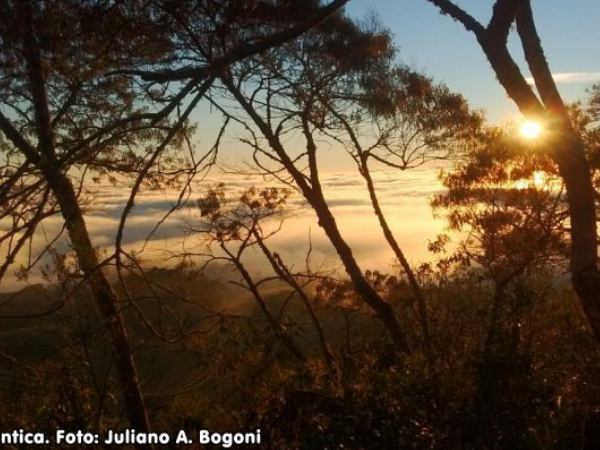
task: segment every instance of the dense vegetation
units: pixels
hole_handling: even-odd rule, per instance
[[[264,449],[523,448],[595,448],[600,440],[600,353],[588,291],[568,282],[574,267],[573,201],[566,194],[565,161],[548,150],[568,119],[545,142],[527,143],[515,138],[515,129],[491,127],[459,94],[399,61],[390,33],[374,18],[358,24],[338,10],[346,2],[237,1],[45,1],[13,0],[0,5],[0,220],[1,278],[11,276],[16,260],[22,261],[15,274],[25,283],[37,273],[47,281],[1,297],[0,429],[145,430],[262,430]],[[446,191],[432,200],[432,207],[463,240],[454,247],[447,236],[431,237],[431,263],[411,266],[388,222],[372,171],[381,168],[400,172],[441,160],[448,169],[440,175]],[[383,236],[398,262],[388,274],[360,266],[329,204],[321,172],[322,153],[330,147],[349,157],[361,177],[379,227],[370,232]],[[194,210],[182,227],[183,250],[167,248],[168,268],[151,268],[140,253],[125,246],[123,237],[139,193],[177,189],[177,201],[152,228],[151,234],[179,210]],[[340,260],[337,271],[321,267],[308,255],[302,268],[271,248],[272,237],[285,232],[285,219],[297,205],[311,209]],[[597,193],[600,181],[600,87],[593,87],[588,98],[567,109],[569,128],[581,141]],[[232,136],[248,148],[248,163],[239,175],[261,175],[266,183],[239,192],[219,183],[198,193],[196,181],[217,165]],[[90,186],[118,186],[129,191],[113,241],[99,250],[85,220],[97,201]],[[223,117],[213,145],[206,149],[195,144],[197,136],[192,112],[207,104]],[[41,248],[32,244],[48,219],[58,217],[64,226]],[[261,256],[263,268],[252,267],[248,254]],[[497,13],[509,2],[497,1]]]

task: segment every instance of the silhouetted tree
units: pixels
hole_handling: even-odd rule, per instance
[[[345,83],[353,83],[360,77],[361,69],[393,53],[389,44],[389,35],[365,32],[345,17],[339,16],[325,23],[306,38],[275,51],[267,58],[258,58],[251,62],[233,67],[229,74],[220,78],[223,84],[250,120],[251,125],[243,121],[237,113],[223,112],[233,120],[241,121],[252,137],[246,141],[253,150],[253,159],[259,170],[263,171],[292,186],[301,193],[316,213],[319,223],[333,245],[357,291],[365,303],[371,307],[382,322],[399,351],[409,353],[409,347],[406,337],[391,305],[382,298],[367,281],[354,256],[350,247],[342,235],[325,197],[319,174],[318,151],[315,122],[319,107],[316,95],[318,88],[329,89],[331,82],[339,88]],[[298,129],[304,141],[305,150],[296,155],[297,149],[286,148],[283,142],[284,135]],[[309,68],[313,64],[317,68],[326,62],[340,67],[341,71],[328,72],[323,78],[318,79],[324,83],[312,82],[307,78],[316,73]],[[262,136],[258,137],[251,127],[257,128]],[[298,55],[303,53],[305,58],[299,59]]]
[[[482,120],[479,114],[470,111],[466,102],[460,95],[452,93],[445,85],[435,85],[431,80],[407,67],[380,67],[370,65],[365,83],[360,83],[356,86],[346,86],[346,95],[330,95],[321,88],[317,91],[318,101],[331,115],[330,120],[321,120],[315,124],[320,131],[342,144],[355,161],[358,171],[365,181],[373,209],[386,240],[401,266],[416,297],[425,350],[433,363],[433,352],[428,322],[426,300],[415,274],[391,229],[380,203],[371,169],[373,164],[402,171],[436,161],[448,162],[459,160],[473,143],[479,131]],[[325,68],[319,68],[318,73],[327,73]],[[319,78],[315,73],[310,78]]]
[[[41,2],[27,1],[4,2],[0,7],[0,102],[0,129],[6,139],[3,144],[7,169],[2,174],[2,201],[3,217],[19,218],[18,225],[9,230],[7,235],[14,235],[21,228],[30,239],[44,217],[60,212],[80,269],[93,292],[113,346],[116,364],[125,396],[125,404],[131,425],[141,430],[148,430],[148,421],[126,332],[115,294],[104,272],[105,261],[101,260],[92,242],[84,218],[85,193],[84,181],[89,173],[99,166],[106,169],[117,165],[115,172],[135,171],[138,158],[128,147],[140,137],[143,142],[144,130],[140,125],[141,109],[132,96],[135,90],[120,79],[102,81],[99,77],[108,68],[130,57],[139,61],[164,53],[168,43],[154,21],[141,13],[138,2],[129,9],[85,2]],[[155,36],[139,35],[125,25],[134,19],[141,20],[148,29],[157,31]],[[11,260],[22,245],[21,241],[12,251]]]
[[[199,225],[190,225],[187,232],[202,234],[209,253],[196,255],[207,260],[203,263],[205,267],[212,263],[223,261],[233,266],[243,279],[240,285],[249,291],[263,314],[275,336],[292,355],[302,361],[307,359],[294,341],[286,328],[268,306],[267,301],[259,287],[270,279],[255,280],[242,259],[248,250],[266,245],[263,242],[281,228],[281,224],[270,232],[263,231],[270,219],[274,220],[281,215],[289,192],[275,188],[268,188],[258,191],[254,188],[247,189],[241,196],[238,203],[231,206],[224,204],[225,194],[222,185],[209,190],[206,196],[198,201],[202,220]],[[217,247],[218,252],[213,251],[213,247]]]
[[[568,198],[571,227],[571,262],[570,269],[573,286],[580,300],[594,334],[600,341],[600,274],[598,266],[595,202],[595,193],[592,183],[590,167],[581,133],[573,126],[566,107],[556,86],[536,28],[530,0],[497,0],[494,5],[492,17],[486,27],[451,0],[426,0],[437,6],[441,12],[459,22],[474,35],[487,58],[499,82],[524,115],[544,122],[547,129],[546,150],[555,162],[564,181]],[[516,29],[539,96],[535,93],[509,51],[507,41],[512,24],[516,22]]]
[[[127,260],[135,266],[135,258],[122,249],[123,234],[127,218],[134,206],[137,194],[144,186],[189,185],[190,181],[210,158],[194,159],[192,147],[187,158],[169,153],[186,142],[186,125],[189,115],[211,86],[215,74],[231,63],[292,39],[323,20],[347,1],[338,0],[323,8],[317,3],[296,21],[282,20],[284,11],[291,12],[289,4],[273,6],[270,2],[254,2],[248,16],[247,5],[239,9],[240,3],[139,1],[129,2],[41,2],[26,0],[3,2],[0,6],[0,128],[5,139],[0,142],[4,156],[0,194],[2,218],[11,220],[11,225],[1,238],[7,252],[7,260],[0,268],[1,276],[31,240],[43,219],[60,213],[75,255],[81,282],[88,283],[104,319],[112,344],[125,397],[125,404],[131,425],[140,431],[148,430],[148,420],[116,293],[107,279],[106,266],[113,263],[121,270]],[[118,227],[114,254],[103,260],[91,240],[84,218],[90,175],[108,176],[111,181],[131,180],[132,188]],[[202,50],[215,57],[215,61],[203,54],[202,65],[194,67],[190,78],[183,42],[176,31],[216,22],[218,27],[205,27],[202,38],[207,45]],[[273,33],[262,33],[260,16],[281,24]],[[177,90],[156,88],[155,81],[180,80]],[[24,269],[24,274],[39,261],[41,255],[34,255]],[[141,74],[152,82],[138,83],[131,78]],[[227,50],[216,57],[214,48]]]
[[[247,63],[234,66],[231,79],[223,77],[222,81],[250,118],[253,126],[242,121],[250,137],[244,141],[253,149],[253,159],[259,170],[294,186],[314,209],[321,226],[336,250],[358,292],[383,322],[397,345],[402,340],[393,319],[393,312],[364,276],[336,223],[321,185],[318,160],[322,141],[342,145],[354,160],[365,181],[374,210],[385,237],[405,272],[416,297],[425,346],[431,347],[427,324],[427,314],[424,297],[413,272],[390,228],[379,202],[369,163],[398,170],[402,170],[440,159],[447,160],[462,153],[479,128],[482,119],[478,114],[470,112],[463,98],[410,69],[394,62],[395,50],[391,45],[389,33],[376,22],[360,25],[340,17],[307,34],[300,40]],[[284,136],[296,132],[304,139],[305,152],[284,143]],[[224,111],[230,119],[240,121],[241,114]],[[257,127],[263,137],[258,137],[251,126]]]

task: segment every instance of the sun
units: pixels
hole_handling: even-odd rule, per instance
[[[542,127],[540,123],[532,120],[527,120],[521,125],[520,129],[520,133],[524,138],[529,139],[534,139],[540,136],[542,131]]]

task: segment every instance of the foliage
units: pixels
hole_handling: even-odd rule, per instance
[[[18,389],[2,391],[2,428],[105,428],[121,426],[120,409],[130,403],[115,398],[118,386],[108,355],[104,327],[116,323],[122,358],[132,370],[120,381],[139,390],[135,366],[159,387],[177,372],[173,388],[149,393],[147,405],[155,429],[264,429],[264,448],[291,449],[337,448],[362,449],[419,448],[568,448],[596,443],[600,420],[599,350],[562,277],[570,251],[569,210],[557,167],[540,149],[549,145],[526,145],[513,138],[514,130],[484,129],[482,114],[470,110],[463,96],[398,62],[389,31],[374,20],[359,24],[338,13],[297,39],[264,48],[260,44],[313,16],[322,3],[281,0],[236,1],[20,2],[13,0],[0,4],[0,102],[2,165],[0,169],[0,219],[10,224],[0,239],[11,244],[0,277],[46,218],[62,212],[79,260],[47,246],[54,265],[42,268],[45,277],[63,289],[48,297],[74,308],[48,312],[69,343],[57,355],[25,364],[2,352]],[[311,270],[308,256],[304,272],[290,267],[267,245],[289,213],[292,188],[252,187],[230,201],[221,183],[197,201],[199,220],[187,225],[186,233],[202,236],[201,253],[185,252],[179,271],[148,270],[137,256],[121,249],[122,231],[140,188],[180,187],[177,209],[190,194],[192,179],[213,162],[229,121],[241,124],[254,159],[253,169],[298,190],[314,210],[346,269],[348,278]],[[327,145],[341,145],[358,165],[384,233],[390,234],[370,175],[369,162],[401,170],[438,160],[459,160],[458,166],[441,177],[448,191],[434,199],[433,206],[464,239],[454,253],[444,256],[447,239],[441,236],[429,248],[441,258],[413,269],[398,250],[403,272],[362,271],[338,229],[319,178],[318,159]],[[117,233],[115,252],[102,261],[89,239],[81,212],[92,207],[90,181],[132,179],[133,187]],[[198,161],[191,139],[190,113],[205,96],[227,118],[212,149]],[[570,106],[571,120],[596,171],[600,168],[599,121],[600,87],[595,86],[589,103]],[[209,277],[208,267],[219,260],[235,270],[231,290]],[[261,253],[275,273],[260,278],[245,259],[252,250]],[[85,301],[91,294],[105,298],[103,323]],[[101,267],[113,259],[120,268],[114,291]],[[294,136],[301,136],[301,149],[288,146]],[[56,201],[65,185],[74,195]],[[43,329],[22,333],[42,340]],[[38,258],[20,271],[24,279]],[[194,257],[205,263],[197,273]],[[82,210],[69,221],[70,210]]]

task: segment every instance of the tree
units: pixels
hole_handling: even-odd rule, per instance
[[[427,325],[427,313],[423,295],[413,272],[390,229],[379,202],[369,162],[402,170],[439,159],[447,159],[460,153],[480,127],[481,117],[469,110],[463,98],[410,69],[394,62],[395,52],[388,32],[376,22],[357,24],[342,16],[324,24],[295,42],[231,68],[231,76],[220,79],[240,106],[243,114],[222,109],[230,119],[238,121],[246,128],[249,138],[243,140],[253,150],[253,160],[261,173],[275,177],[299,191],[314,210],[321,226],[335,249],[359,295],[384,324],[398,348],[403,348],[403,337],[394,311],[363,274],[347,242],[337,226],[320,180],[319,156],[323,142],[340,145],[351,155],[365,181],[375,213],[386,239],[405,271],[417,299],[425,346],[431,348]],[[296,133],[303,139],[305,147],[302,151],[285,143],[285,137]]]
[[[123,230],[137,194],[144,185],[178,184],[182,177],[187,185],[208,159],[197,161],[170,153],[184,143],[189,114],[208,91],[216,74],[229,64],[289,40],[322,21],[348,0],[337,0],[321,9],[317,3],[297,21],[283,21],[273,34],[263,34],[256,15],[244,15],[244,10],[228,16],[239,2],[229,2],[223,7],[211,2],[169,2],[146,0],[131,2],[97,2],[93,1],[41,2],[27,0],[3,2],[0,6],[0,129],[5,140],[0,141],[5,158],[2,166],[0,196],[3,217],[12,219],[12,226],[0,239],[7,247],[7,260],[0,268],[0,275],[4,275],[19,253],[31,240],[40,223],[47,217],[60,213],[76,259],[75,275],[80,283],[89,284],[110,337],[125,398],[124,402],[131,426],[140,431],[148,431],[149,425],[137,375],[120,309],[120,299],[109,282],[105,267],[114,263],[120,272],[127,259],[135,265],[136,261],[122,249]],[[117,231],[114,254],[102,260],[89,235],[84,217],[89,173],[131,179],[132,189]],[[181,17],[201,19],[198,23],[213,24],[211,14],[216,9],[221,29],[205,28],[203,38],[209,43],[220,40],[226,30],[227,52],[193,70],[190,78],[173,93],[170,89],[155,89],[155,81],[144,84],[131,81],[134,74],[153,80],[185,80],[190,71],[174,29],[190,27],[190,22],[178,22]],[[269,9],[270,2],[256,2],[257,12],[277,22],[287,5]],[[25,272],[40,260],[37,254],[25,268]],[[194,14],[179,16],[190,7]],[[156,106],[152,111],[147,100]]]
[[[521,307],[526,297],[540,294],[552,284],[553,277],[548,277],[540,288],[536,282],[536,274],[558,275],[564,270],[568,253],[567,208],[564,190],[554,164],[548,157],[516,139],[510,137],[514,130],[489,129],[480,139],[480,143],[470,155],[451,172],[443,175],[442,180],[448,191],[435,197],[431,205],[438,212],[442,211],[447,217],[450,229],[464,233],[464,237],[455,253],[450,259],[464,266],[480,270],[493,284],[492,304],[489,315],[489,326],[483,355],[488,355],[490,345],[500,339],[499,329],[502,317],[520,317],[514,311]]]
[[[264,229],[268,222],[281,217],[289,192],[275,188],[266,188],[258,191],[254,188],[247,189],[239,199],[238,203],[230,207],[225,207],[224,203],[225,197],[224,186],[220,185],[215,189],[209,189],[208,194],[197,202],[203,219],[199,225],[190,226],[188,232],[204,235],[209,254],[200,254],[206,259],[204,266],[216,262],[223,261],[233,266],[243,279],[241,286],[251,294],[277,339],[298,360],[306,363],[306,358],[281,322],[280,318],[272,313],[260,288],[270,278],[255,280],[243,262],[244,252],[255,247],[266,249],[265,241],[281,229],[281,224],[273,231],[267,233]],[[215,245],[221,253],[214,253],[213,246]]]
[[[319,89],[319,99],[332,115],[331,119],[315,124],[325,134],[342,144],[355,161],[358,171],[365,181],[373,209],[385,238],[406,276],[416,298],[425,351],[432,364],[434,360],[425,296],[415,274],[391,229],[380,203],[371,169],[371,163],[402,171],[436,161],[452,162],[464,154],[478,132],[482,121],[479,114],[470,111],[466,102],[460,95],[453,93],[444,85],[437,85],[431,80],[407,67],[395,67],[374,69],[371,65],[367,83],[345,97],[336,95],[328,96]]]
[[[473,33],[489,62],[500,83],[524,115],[541,120],[547,125],[549,133],[545,149],[555,162],[564,181],[568,199],[571,228],[571,245],[570,268],[572,283],[596,338],[600,341],[600,274],[598,267],[595,203],[595,192],[592,184],[590,168],[583,139],[569,118],[567,109],[554,82],[535,24],[530,0],[496,0],[490,22],[485,26],[450,0],[426,0],[438,7],[442,13],[461,23],[467,30]],[[536,95],[508,50],[507,40],[511,27],[515,22],[520,41],[539,96]]]
[[[106,8],[102,5],[73,2],[40,4],[32,1],[3,2],[0,25],[1,102],[0,129],[5,137],[6,168],[3,173],[2,194],[3,217],[16,217],[18,225],[9,230],[7,235],[15,235],[21,227],[25,232],[11,253],[12,259],[34,232],[44,217],[60,212],[84,280],[89,284],[103,317],[111,342],[125,398],[125,405],[131,425],[141,430],[148,430],[148,420],[126,331],[115,294],[104,272],[106,261],[102,261],[93,245],[85,224],[82,192],[86,169],[94,170],[95,163],[103,167],[121,163],[135,170],[131,153],[119,162],[121,146],[126,147],[136,137],[143,137],[143,128],[139,127],[140,108],[131,97],[132,89],[120,80],[101,82],[98,77],[106,68],[134,54],[138,61],[164,52],[162,34],[158,32],[152,44],[146,36],[132,37],[121,25],[131,19],[122,8]],[[102,46],[111,46],[112,55],[100,54]],[[78,187],[77,169],[82,169],[80,183]],[[154,29],[153,21],[145,21],[145,26]],[[141,12],[135,7],[131,7],[132,16]],[[90,28],[96,32],[77,33]],[[112,35],[103,34],[112,29]]]
[[[215,189],[209,189],[207,196],[198,201],[203,220],[200,226],[191,226],[189,232],[207,235],[206,243],[209,248],[216,243],[224,255],[209,254],[209,258],[205,265],[217,261],[223,260],[232,265],[243,278],[243,287],[251,293],[263,314],[284,346],[302,362],[306,362],[306,358],[294,343],[291,337],[280,323],[284,311],[282,307],[277,317],[272,314],[264,297],[260,292],[260,286],[273,280],[272,276],[255,281],[242,260],[246,249],[259,248],[279,281],[284,281],[292,290],[284,305],[294,296],[298,296],[301,300],[316,334],[326,364],[331,374],[336,372],[335,360],[326,337],[323,325],[318,317],[306,290],[308,284],[313,283],[317,277],[310,269],[307,256],[306,273],[294,273],[285,263],[280,255],[269,248],[267,240],[283,229],[288,197],[293,193],[287,188],[280,189],[275,187],[259,189],[253,187],[245,190],[235,205],[226,208],[224,186],[219,186]],[[278,220],[276,227],[271,222]]]
[[[295,188],[304,197],[315,212],[319,222],[340,258],[360,298],[371,307],[386,329],[392,341],[400,352],[409,353],[410,349],[404,332],[392,306],[381,297],[365,277],[353,254],[352,250],[341,233],[325,197],[319,173],[317,136],[319,127],[315,124],[325,111],[317,96],[318,90],[341,89],[341,85],[355,83],[360,77],[361,69],[390,55],[389,37],[382,34],[364,32],[344,16],[338,16],[327,22],[301,40],[273,51],[269,54],[232,67],[229,73],[219,79],[250,121],[244,121],[238,112],[232,113],[221,108],[230,119],[240,121],[251,137],[244,141],[253,149],[253,159],[259,170]],[[304,140],[305,150],[295,155],[296,149],[287,149],[283,142],[283,136],[297,129]],[[328,63],[340,69],[321,74],[314,81],[309,78],[317,73],[318,68]],[[261,137],[254,132],[254,128],[258,129]]]

